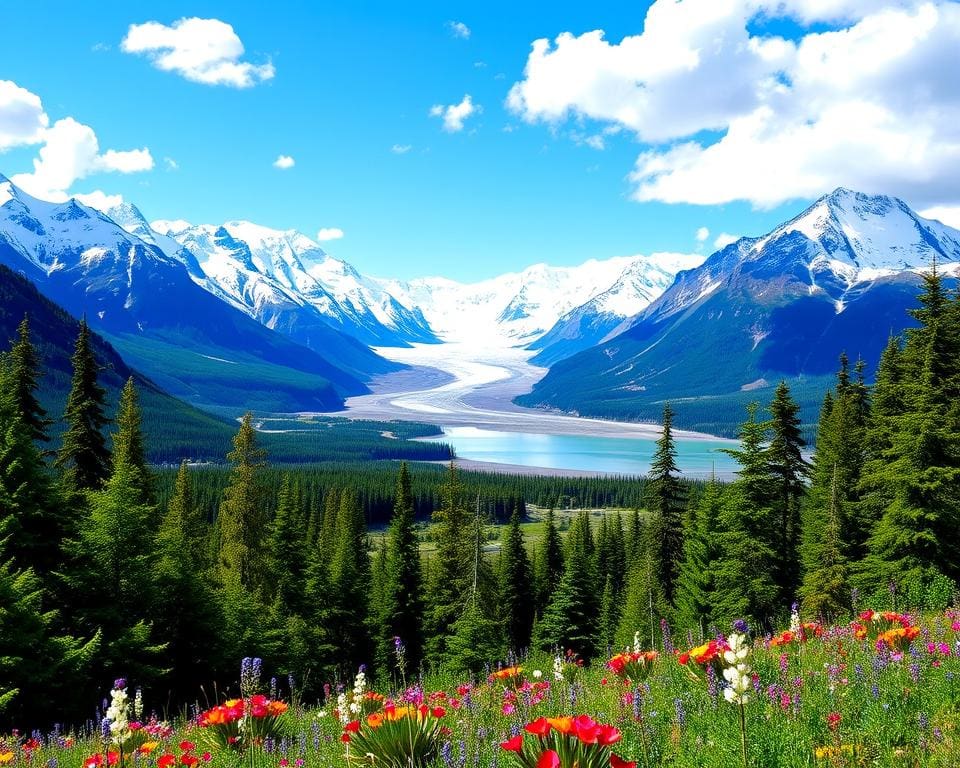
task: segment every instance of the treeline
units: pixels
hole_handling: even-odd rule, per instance
[[[643,507],[648,482],[643,477],[562,477],[465,471],[458,472],[464,496],[475,509],[478,498],[481,517],[491,522],[506,523],[517,504],[524,503],[544,509],[552,507],[558,510],[589,508],[639,509]],[[397,467],[395,462],[339,463],[267,466],[261,472],[266,491],[267,515],[271,520],[275,512],[278,494],[285,477],[289,475],[298,489],[301,505],[308,510],[321,509],[329,492],[348,487],[355,493],[368,527],[379,528],[389,524],[395,505]],[[426,523],[442,502],[443,465],[415,463],[409,470],[415,519]],[[191,469],[195,501],[203,518],[212,522],[216,517],[223,491],[230,482],[230,469],[224,466],[198,466]],[[176,469],[161,469],[156,472],[157,501],[162,509],[174,493]],[[704,487],[701,481],[684,481],[692,489]],[[267,448],[270,461],[274,460],[273,452]],[[257,439],[266,447],[261,434]]]
[[[422,666],[481,672],[484,665],[530,649],[569,649],[589,660],[630,642],[636,632],[645,645],[669,646],[669,631],[708,635],[743,617],[760,631],[776,627],[797,598],[806,618],[839,619],[859,607],[939,608],[954,598],[960,564],[960,298],[946,295],[935,269],[927,277],[915,328],[889,342],[872,389],[864,380],[862,367],[841,359],[835,386],[823,403],[816,457],[808,463],[795,401],[783,383],[765,409],[751,405],[732,454],[741,466],[734,483],[687,484],[678,477],[670,405],[663,409],[664,428],[646,483],[462,476],[452,465],[445,472],[375,469],[362,475],[341,467],[271,470],[248,413],[233,440],[229,472],[180,468],[174,477],[156,474],[147,466],[135,388],[128,382],[107,450],[103,400],[82,325],[66,412],[67,432],[50,471],[42,454],[49,425],[35,398],[37,371],[26,325],[1,365],[0,516],[4,530],[0,574],[0,700],[9,719],[36,725],[53,716],[75,718],[107,679],[126,674],[151,688],[152,700],[191,701],[206,680],[231,681],[236,658],[257,654],[275,671],[293,673],[305,698],[316,698],[324,682],[344,679],[363,662],[372,674],[411,679]],[[604,515],[597,527],[581,512],[563,537],[551,511],[537,541],[525,543],[521,527],[526,501],[558,507],[564,487],[579,497],[623,494],[633,512]],[[498,556],[485,556],[486,527],[493,518],[508,519]],[[417,517],[431,519],[432,555],[421,557]],[[371,552],[368,526],[385,519],[389,504],[389,532]]]

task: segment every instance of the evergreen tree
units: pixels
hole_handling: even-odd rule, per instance
[[[690,516],[684,539],[684,557],[678,578],[675,604],[677,626],[683,629],[699,628],[702,635],[713,619],[713,607],[717,598],[717,586],[714,580],[715,568],[721,554],[718,546],[717,535],[724,508],[722,488],[714,477],[708,485],[706,491]]]
[[[408,665],[415,669],[421,660],[423,643],[422,628],[424,610],[422,600],[423,579],[420,560],[419,541],[415,527],[414,503],[409,472],[406,462],[402,462],[398,474],[393,516],[388,533],[387,572],[384,585],[378,660],[385,669],[393,653],[394,638],[399,637],[405,645]]]
[[[593,545],[588,516],[582,512],[574,521],[568,533],[564,573],[537,626],[536,645],[544,650],[558,649],[571,650],[586,658],[592,657],[597,648],[599,629],[599,604],[593,555]]]
[[[73,376],[64,416],[67,426],[56,460],[56,466],[65,471],[68,487],[77,490],[97,490],[109,475],[110,457],[102,431],[109,421],[105,414],[105,391],[97,382],[98,366],[91,347],[90,332],[85,320],[81,320],[74,353],[72,358]]]
[[[470,585],[468,578],[470,571],[463,559],[465,554],[473,551],[473,529],[471,517],[462,503],[462,489],[455,465],[451,461],[443,491],[443,501],[440,509],[434,510],[433,516],[436,546],[436,553],[433,559],[428,590],[427,637],[427,656],[434,662],[443,657],[446,651],[446,643],[453,624],[465,609]]]
[[[10,378],[3,391],[11,394],[14,410],[20,413],[32,440],[43,443],[50,440],[47,430],[51,423],[35,394],[39,391],[40,366],[37,352],[31,340],[29,319],[26,314],[18,327],[17,337],[13,343],[9,355]]]
[[[299,495],[294,487],[290,473],[284,473],[278,497],[276,510],[267,545],[268,570],[271,575],[270,595],[281,617],[303,613],[303,585],[305,569],[306,551],[304,537],[304,524]]]
[[[632,646],[635,633],[639,633],[640,642],[644,647],[657,648],[659,637],[657,619],[665,617],[669,608],[664,593],[659,571],[660,541],[650,525],[639,527],[635,557],[629,567],[619,624],[614,638],[616,647]]]
[[[543,527],[543,533],[539,547],[536,553],[534,576],[534,592],[537,616],[542,615],[564,570],[563,546],[555,522],[554,510],[551,506],[547,511]]]
[[[799,585],[800,574],[799,547],[801,531],[800,520],[801,503],[805,495],[806,481],[810,474],[810,465],[803,457],[802,453],[806,443],[802,436],[799,407],[793,400],[786,382],[781,380],[769,407],[771,438],[765,453],[772,480],[772,515],[776,529],[773,536],[776,572],[774,576],[783,602],[793,595]]]
[[[267,532],[266,503],[266,492],[261,474],[265,465],[265,451],[258,447],[251,413],[247,411],[233,440],[233,449],[226,457],[232,465],[229,484],[224,491],[218,514],[219,544],[219,578],[222,585],[236,588],[262,600],[267,587],[268,569],[266,550],[261,544]]]
[[[683,552],[683,514],[685,498],[676,463],[676,451],[672,434],[673,411],[667,403],[664,407],[662,434],[658,441],[648,477],[649,491],[647,506],[651,514],[651,531],[656,543],[658,568],[662,581],[664,593],[668,602],[673,600],[676,579]]]
[[[804,613],[827,622],[832,621],[847,613],[850,606],[850,590],[849,577],[842,536],[839,467],[835,472],[835,476],[825,524],[815,536],[806,537],[804,543],[805,548],[804,559],[807,565],[800,591],[801,602]]]
[[[332,641],[339,651],[341,672],[348,674],[370,658],[366,630],[368,615],[370,584],[370,561],[368,553],[366,523],[355,493],[351,489],[341,493],[337,524],[339,536],[330,566],[330,587],[332,592],[330,623]]]
[[[184,460],[178,470],[173,493],[163,517],[158,537],[158,559],[154,570],[157,592],[156,606],[153,612],[155,627],[154,635],[164,640],[167,646],[164,657],[170,668],[170,686],[178,696],[191,695],[200,681],[215,679],[219,658],[218,639],[222,627],[215,595],[210,581],[208,547],[208,527],[195,500],[189,469]]]
[[[530,645],[535,606],[532,600],[532,577],[530,563],[525,547],[520,522],[519,508],[514,508],[501,548],[500,589],[500,606],[504,620],[506,640],[509,648],[518,654]]]
[[[128,463],[137,476],[137,485],[141,488],[142,501],[147,504],[154,504],[153,477],[147,465],[146,452],[142,431],[142,419],[137,390],[132,375],[127,381],[121,392],[116,421],[117,430],[113,437],[112,461],[116,463],[121,461]]]

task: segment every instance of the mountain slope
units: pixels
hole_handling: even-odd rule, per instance
[[[654,419],[667,398],[676,405],[681,425],[730,435],[743,416],[741,407],[747,400],[767,397],[761,391],[784,377],[792,382],[804,409],[803,416],[810,423],[842,350],[853,359],[862,358],[871,374],[888,336],[912,324],[905,311],[915,305],[922,271],[934,256],[947,272],[956,276],[960,267],[960,232],[917,216],[901,200],[838,189],[763,238],[745,238],[715,253],[700,268],[680,273],[671,287],[636,319],[629,329],[591,349],[556,363],[531,393],[518,399],[523,405],[559,408],[597,416]]]
[[[0,261],[37,283],[43,293],[75,315],[85,314],[93,328],[108,336],[131,363],[171,393],[199,404],[265,408],[272,410],[326,410],[339,407],[344,396],[366,391],[363,378],[397,368],[357,341],[326,326],[317,330],[327,355],[323,357],[270,330],[196,285],[181,260],[128,232],[106,216],[73,200],[59,205],[34,199],[0,176]]]
[[[184,260],[195,282],[242,310],[268,327],[275,329],[318,351],[323,351],[323,339],[318,337],[317,326],[333,327],[367,344],[405,346],[414,341],[431,343],[437,340],[421,314],[402,305],[375,281],[363,276],[348,264],[326,254],[318,244],[296,231],[279,231],[244,221],[228,222],[222,226],[190,225],[185,222],[156,221],[152,225],[112,208],[109,215],[123,216],[123,226],[130,231],[153,227],[159,245],[169,254]]]
[[[671,285],[678,272],[699,266],[704,258],[690,254],[659,253],[648,256],[639,256],[622,272],[611,287],[562,316],[547,333],[527,346],[540,352],[530,361],[537,365],[547,366],[595,345],[622,326],[627,319],[636,316]]]
[[[175,462],[184,457],[200,459],[221,459],[228,449],[235,425],[180,401],[159,389],[154,383],[129,367],[112,346],[94,332],[90,337],[94,354],[100,366],[99,382],[107,391],[111,410],[127,377],[134,376],[140,392],[144,429],[151,462]],[[58,417],[63,411],[71,383],[72,371],[70,361],[79,327],[78,321],[41,294],[29,280],[0,264],[0,349],[7,348],[25,314],[29,315],[32,341],[37,349],[42,370],[40,398],[50,417]],[[48,431],[55,442],[64,428],[56,422]]]

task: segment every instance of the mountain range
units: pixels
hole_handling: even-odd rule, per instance
[[[889,337],[911,324],[907,311],[916,306],[923,271],[936,261],[953,285],[960,274],[960,232],[935,221],[923,219],[897,198],[867,195],[840,188],[818,200],[804,212],[761,238],[742,238],[711,255],[699,268],[679,272],[671,287],[602,343],[556,362],[532,392],[517,399],[522,405],[554,408],[602,417],[653,419],[667,399],[676,405],[683,426],[729,435],[743,416],[742,405],[783,379],[790,381],[810,423],[842,351],[853,360],[862,359],[870,376]]]
[[[83,314],[126,361],[164,391],[202,407],[232,414],[242,408],[279,412],[337,410],[346,397],[367,392],[372,377],[402,368],[371,349],[458,341],[481,347],[523,346],[535,352],[531,361],[550,370],[519,404],[618,419],[655,419],[665,399],[681,404],[678,425],[728,435],[742,416],[742,405],[781,378],[790,379],[809,421],[843,350],[872,369],[888,336],[908,326],[923,270],[935,258],[952,279],[960,273],[960,232],[916,215],[902,200],[838,189],[763,237],[742,238],[707,257],[672,252],[594,260],[568,268],[542,264],[469,285],[437,276],[404,281],[365,275],[298,231],[273,229],[246,221],[205,224],[148,219],[130,202],[101,212],[75,201],[53,203],[34,199],[0,175],[0,262],[34,282],[42,293],[77,317]]]

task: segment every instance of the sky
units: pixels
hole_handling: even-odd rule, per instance
[[[136,204],[149,219],[182,219],[195,224],[244,219],[280,229],[298,229],[367,274],[405,279],[434,274],[471,282],[544,261],[554,265],[658,251],[709,253],[735,236],[763,234],[837,186],[900,196],[916,209],[960,228],[960,4],[955,0],[671,0],[579,3],[453,2],[110,2],[46,2],[4,3],[0,28],[0,172],[37,197],[62,200],[74,195],[99,207],[122,199]]]

